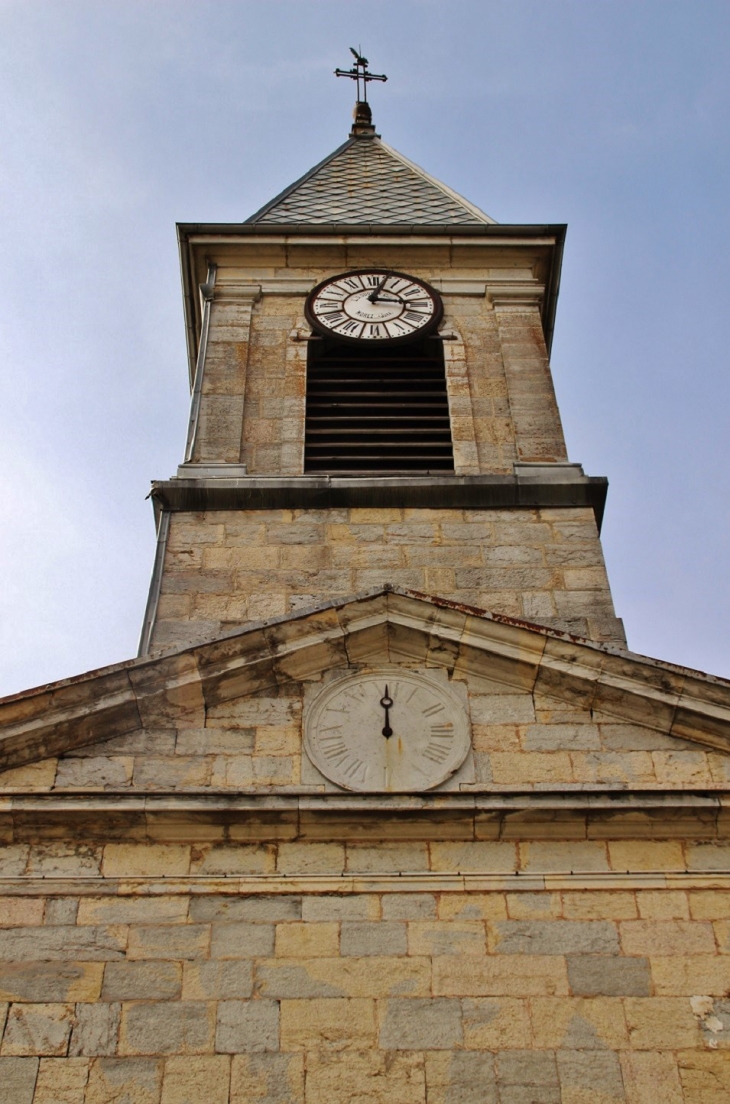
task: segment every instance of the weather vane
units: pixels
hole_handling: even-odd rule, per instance
[[[334,74],[338,77],[347,77],[357,82],[357,101],[367,103],[367,84],[372,81],[384,82],[388,79],[386,75],[381,75],[371,74],[368,70],[368,59],[362,56],[361,47],[356,50],[350,46],[350,51],[353,55],[355,59],[355,66],[350,70],[346,70],[336,69]],[[361,81],[363,86],[363,95],[361,100],[360,89]]]

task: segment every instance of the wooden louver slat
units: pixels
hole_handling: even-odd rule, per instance
[[[347,345],[326,338],[310,341],[307,373],[305,471],[336,473],[453,471],[453,454],[442,345],[438,338],[427,338],[381,350]]]

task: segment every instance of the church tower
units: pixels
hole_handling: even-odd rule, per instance
[[[557,302],[565,226],[501,225],[385,144],[374,130],[367,104],[359,103],[348,141],[241,225],[184,224],[179,229],[192,393],[191,417],[184,460],[173,478],[152,484],[160,541],[140,652],[193,643],[251,622],[279,617],[327,598],[335,600],[390,584],[611,643],[625,644],[621,623],[615,615],[598,537],[607,484],[568,460],[548,359]]]
[[[607,484],[567,458],[548,362],[565,227],[499,224],[382,142],[359,95],[352,133],[341,147],[243,224],[179,227],[192,397],[186,452],[175,476],[152,485],[159,545],[139,657],[0,700],[0,1101],[18,1104],[725,1104],[730,1098],[730,682],[629,652],[613,609],[598,536]],[[367,63],[358,55],[351,74],[367,87]]]

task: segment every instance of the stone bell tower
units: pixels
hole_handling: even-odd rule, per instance
[[[193,400],[185,454],[176,476],[153,485],[159,544],[139,657],[0,700],[0,1100],[20,1104],[526,1104],[725,1104],[730,1098],[730,682],[626,651],[610,595],[597,534],[607,485],[567,459],[548,361],[565,227],[500,225],[380,141],[363,100],[348,141],[244,224],[179,227]]]
[[[237,627],[390,584],[603,641],[624,644],[623,628],[614,611],[598,536],[607,485],[605,478],[588,477],[567,455],[548,359],[556,308],[565,226],[500,224],[381,141],[372,124],[369,105],[359,102],[347,141],[242,224],[180,224],[179,232],[192,398],[185,457],[174,478],[152,484],[160,540],[140,650],[189,645]],[[392,326],[373,341],[356,318],[328,331],[306,307],[314,287],[358,271],[376,287],[381,274],[396,272],[430,289],[442,314],[438,325],[403,333]],[[364,303],[387,313],[400,308],[394,292],[388,302]]]

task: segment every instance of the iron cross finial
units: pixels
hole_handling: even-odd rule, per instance
[[[354,67],[350,70],[335,69],[335,75],[339,77],[347,77],[356,81],[357,85],[357,101],[367,103],[367,83],[374,81],[387,82],[387,75],[372,74],[368,70],[368,59],[363,56],[361,46],[356,50],[350,46],[350,51],[355,59]],[[360,87],[361,81],[363,86],[363,94],[361,100]]]

